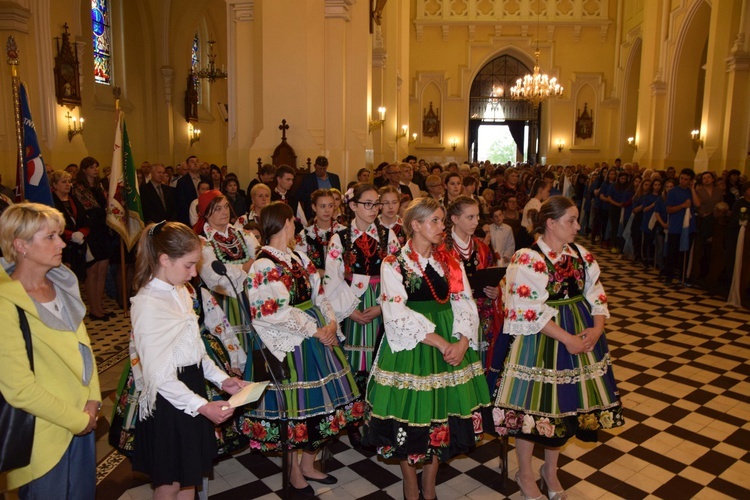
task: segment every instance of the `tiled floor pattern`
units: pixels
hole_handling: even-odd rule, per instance
[[[626,426],[603,434],[598,445],[572,440],[562,449],[559,477],[573,499],[706,498],[750,498],[750,311],[725,307],[723,300],[691,287],[676,292],[657,283],[653,273],[647,274],[636,267],[607,255],[601,255],[602,279],[609,296],[611,317],[607,324],[607,336],[615,362],[615,371],[625,408]],[[440,466],[437,493],[441,499],[478,499],[522,498],[513,478],[517,465],[514,452],[509,455],[510,478],[504,487],[499,474],[499,440],[487,439],[472,453]],[[326,466],[339,480],[334,487],[317,485],[316,492],[320,498],[348,499],[353,498],[384,499],[402,497],[399,466],[350,448],[346,435],[332,445],[333,457]],[[246,452],[218,462],[209,490],[212,499],[278,498],[281,487],[280,458]],[[135,500],[150,498],[152,491],[142,478],[134,478],[127,462],[106,446],[106,422],[100,424],[98,454],[100,461],[99,498]],[[98,358],[115,360],[127,342],[128,328],[123,322],[89,325]],[[107,399],[105,415],[111,415],[111,399],[122,369],[122,362],[100,374]],[[535,459],[535,468],[542,464],[540,452]]]

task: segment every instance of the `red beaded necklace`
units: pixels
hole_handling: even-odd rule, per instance
[[[434,299],[440,304],[444,304],[448,302],[450,298],[450,288],[444,300],[438,297],[434,287],[421,265],[419,261],[419,255],[413,247],[411,239],[409,242],[409,251],[414,254],[410,258],[414,261],[423,278],[426,282]],[[448,280],[448,276],[449,270],[445,263],[441,261],[438,261],[442,268],[446,280]]]
[[[317,220],[315,220],[313,224],[313,231],[315,238],[316,242],[321,245],[325,248],[327,245],[330,238],[324,241],[319,234],[319,229],[317,225]],[[325,236],[330,230],[332,235],[333,225],[331,223],[331,227],[323,232]]]

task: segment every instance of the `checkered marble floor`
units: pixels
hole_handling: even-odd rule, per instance
[[[675,291],[658,283],[655,276],[629,263],[604,254],[597,255],[603,270],[602,280],[609,297],[611,317],[607,324],[607,336],[625,409],[626,426],[600,434],[601,443],[595,444],[572,440],[561,450],[559,478],[572,499],[624,498],[629,499],[652,498],[750,498],[750,310],[726,307],[723,300],[694,287]],[[338,484],[329,487],[312,483],[319,498],[349,499],[354,498],[383,499],[402,497],[400,468],[397,463],[387,463],[373,455],[352,449],[345,435],[332,444],[333,458],[326,463],[326,470],[338,478]],[[476,499],[522,498],[513,478],[517,468],[515,452],[509,452],[509,478],[504,486],[499,471],[500,441],[488,438],[469,456],[460,456],[439,468],[437,494],[441,499]],[[246,452],[218,462],[208,488],[211,499],[278,498],[281,488],[280,458]],[[99,497],[129,500],[151,498],[152,491],[142,478],[133,478],[125,462],[109,453],[101,464],[110,463],[111,477],[100,471]],[[535,470],[543,463],[540,449],[534,459]],[[121,478],[115,488],[111,483],[119,469]],[[119,366],[109,371],[121,372]]]

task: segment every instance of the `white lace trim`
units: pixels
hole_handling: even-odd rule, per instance
[[[454,313],[453,332],[453,337],[460,340],[461,336],[465,336],[469,341],[469,345],[472,349],[477,350],[477,335],[479,323],[478,317],[470,313],[469,311],[462,310]],[[467,332],[472,332],[469,334],[465,333]]]
[[[574,369],[560,370],[545,369],[512,364],[507,365],[507,376],[526,381],[531,381],[557,385],[570,384],[577,384],[584,381],[599,379],[606,375],[611,364],[611,358],[608,352],[600,361],[591,363]],[[583,354],[590,358],[594,357],[589,353]]]
[[[305,335],[290,335],[288,331],[284,331],[271,327],[257,328],[257,332],[260,336],[265,346],[270,350],[273,355],[282,362],[286,353],[292,351],[304,341],[308,337]],[[300,333],[304,330],[297,322],[289,320],[282,323],[283,327],[291,331],[293,324]]]
[[[605,305],[594,305],[591,309],[591,314],[592,316],[597,315],[602,315],[608,318],[610,317],[609,310],[608,312],[608,307]]]
[[[287,264],[291,266],[292,264],[293,254],[289,251],[285,252],[279,250],[274,247],[268,245],[264,245],[261,249],[261,251],[265,251],[270,254]]]
[[[549,320],[550,320],[558,316],[558,310],[547,306],[543,306],[544,309],[542,313],[536,320],[532,321],[519,320],[513,321],[506,320],[504,323],[504,327],[503,332],[512,335],[530,335],[539,333]]]
[[[435,325],[425,319],[427,325],[413,317],[401,317],[385,321],[385,330],[388,340],[389,346],[393,352],[397,352],[414,349],[419,342],[423,341],[427,334],[435,331]]]
[[[340,311],[340,313],[335,313],[336,321],[340,323],[345,319],[349,317],[357,308],[360,302],[356,297],[345,309]],[[330,299],[329,302],[332,308],[335,312],[335,308],[333,308],[332,302]],[[341,300],[337,301],[341,303]]]
[[[412,252],[419,256],[419,264],[424,270],[428,262],[432,268],[439,276],[444,277],[443,266],[437,261],[436,261],[432,255],[428,258],[424,257],[416,251]],[[401,251],[406,267],[419,276],[423,277],[422,273],[411,259],[407,252],[411,252],[408,245],[405,245]]]

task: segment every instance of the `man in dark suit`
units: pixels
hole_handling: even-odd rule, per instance
[[[177,219],[177,214],[175,202],[175,188],[163,184],[165,172],[165,167],[159,163],[151,165],[151,179],[140,187],[140,193],[144,219],[145,224],[153,222],[159,222],[163,220],[173,221]]]
[[[175,198],[178,221],[190,226],[189,208],[192,201],[198,197],[197,189],[197,185],[202,179],[211,184],[210,179],[202,178],[200,174],[200,169],[201,165],[199,159],[192,155],[187,158],[186,162],[187,172],[179,179],[175,188]]]
[[[329,164],[328,159],[323,156],[318,156],[315,161],[314,166],[314,172],[304,176],[301,182],[297,194],[297,198],[302,201],[306,217],[309,221],[314,215],[311,206],[310,196],[316,189],[329,189],[334,188],[341,191],[341,186],[339,178],[336,174],[326,172]]]

